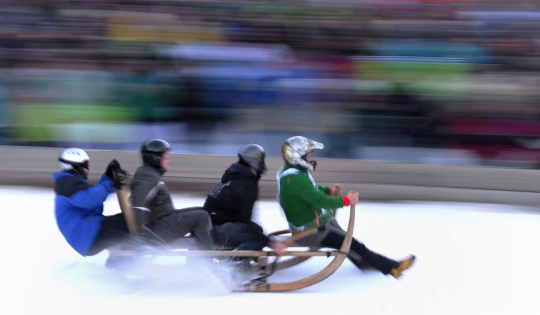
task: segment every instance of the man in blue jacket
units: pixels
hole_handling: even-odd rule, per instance
[[[89,163],[90,159],[86,152],[77,148],[68,148],[59,155],[59,163],[62,171],[52,174],[55,181],[55,217],[58,228],[71,247],[83,256],[92,256],[113,245],[129,239],[129,233],[126,222],[122,213],[111,216],[103,216],[104,202],[108,196],[125,183],[126,177],[126,172],[120,168],[120,164],[116,160],[112,160],[107,167],[98,184],[94,186],[87,181],[88,172],[90,168]],[[105,266],[112,268],[119,262],[117,258],[109,257]]]

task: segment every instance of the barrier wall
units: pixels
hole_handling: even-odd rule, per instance
[[[313,176],[319,185],[330,185],[336,182],[341,183],[345,191],[351,190],[359,191],[362,200],[377,201],[412,200],[470,202],[512,204],[534,206],[540,205],[540,171],[532,170],[487,167],[375,162],[356,160],[326,159],[317,159],[319,165]],[[0,185],[14,185],[44,187],[53,187],[52,173],[59,170],[57,159],[62,149],[56,148],[23,147],[13,146],[0,146]],[[164,180],[172,192],[204,197],[217,184],[226,168],[237,160],[236,156],[172,154],[170,170],[164,175]],[[91,157],[89,181],[95,184],[111,159],[116,158],[131,175],[140,164],[140,157],[138,152],[86,150]],[[260,198],[270,200],[275,198],[277,191],[275,175],[282,162],[281,157],[268,157],[267,162],[269,170],[260,181]]]

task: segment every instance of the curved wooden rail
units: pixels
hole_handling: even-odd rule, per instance
[[[272,292],[296,290],[310,286],[319,282],[327,278],[336,271],[339,266],[343,263],[349,252],[352,240],[353,230],[354,232],[355,209],[355,205],[350,205],[350,215],[348,227],[346,235],[338,253],[327,267],[319,272],[306,278],[295,281],[283,283],[267,283],[263,281],[253,281],[249,287],[245,288],[245,291],[252,292]],[[308,235],[303,235],[300,237],[304,237]],[[318,230],[312,230],[316,232]]]
[[[288,268],[295,266],[309,259],[314,256],[307,256],[301,255],[303,256],[295,256],[286,260],[279,259],[279,261],[275,261],[272,268],[271,272]],[[275,232],[268,234],[268,236],[276,236],[286,234],[291,234],[291,230],[280,230]],[[308,247],[308,250],[305,252],[316,252],[320,249],[317,247]],[[285,241],[288,248],[293,242],[288,239]],[[299,238],[294,238],[297,239]]]
[[[271,272],[288,268],[295,266],[311,258],[313,256],[297,256],[292,258],[282,261],[278,258],[274,263]],[[268,236],[275,236],[285,234],[291,234],[291,230],[280,230],[275,232],[268,234]],[[308,247],[307,252],[316,252],[321,248],[315,247]],[[332,209],[331,212],[333,217],[335,218],[337,213],[337,209]],[[339,191],[331,195],[336,196],[341,194],[341,191]],[[292,241],[285,244],[289,247]]]

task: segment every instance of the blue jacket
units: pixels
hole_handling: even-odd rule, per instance
[[[57,172],[52,175],[55,181],[55,217],[58,228],[70,246],[83,256],[85,256],[97,236],[104,218],[103,211],[103,204],[110,193],[115,192],[111,183],[111,179],[104,174],[102,175],[98,184],[94,186],[87,181],[83,176],[67,172]]]

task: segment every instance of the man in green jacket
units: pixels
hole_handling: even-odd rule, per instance
[[[278,194],[278,200],[285,214],[290,229],[292,233],[314,229],[319,229],[319,232],[298,240],[299,245],[307,246],[325,247],[339,249],[347,233],[339,225],[329,209],[335,209],[357,204],[359,193],[350,191],[345,195],[341,195],[341,186],[335,183],[332,187],[318,186],[311,175],[316,167],[316,161],[311,159],[312,152],[316,149],[324,149],[323,144],[301,136],[295,136],[286,140],[282,147],[281,153],[285,162],[283,167],[277,172]],[[412,255],[403,260],[396,261],[374,252],[367,248],[364,244],[353,238],[348,259],[359,268],[371,267],[385,274],[389,274],[398,279],[405,270],[411,267],[416,257]]]

